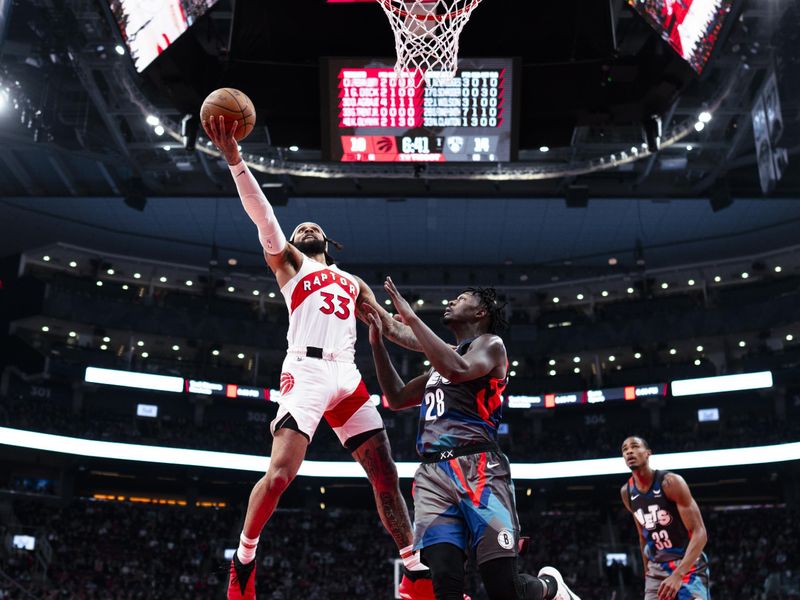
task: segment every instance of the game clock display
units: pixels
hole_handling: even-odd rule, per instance
[[[325,75],[323,97],[327,102],[325,113],[324,147],[327,151],[326,159],[338,162],[505,162],[515,158],[516,146],[514,135],[514,71],[512,59],[461,59],[456,77],[448,79],[435,74],[425,81],[418,73],[395,74],[392,60],[356,59],[327,59],[323,71]]]

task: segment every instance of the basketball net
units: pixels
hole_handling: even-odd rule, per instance
[[[399,76],[413,74],[413,81],[418,85],[424,79],[429,80],[433,77],[450,79],[456,75],[460,35],[470,16],[481,0],[377,0],[388,17],[394,33],[397,56],[395,71]]]

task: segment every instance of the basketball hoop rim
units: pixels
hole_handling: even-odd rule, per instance
[[[443,21],[452,19],[461,16],[462,14],[471,12],[482,0],[473,0],[466,6],[458,10],[441,15],[421,15],[407,12],[407,11],[394,7],[393,0],[376,0],[383,6],[385,10],[389,11],[403,18],[410,17],[420,21]]]

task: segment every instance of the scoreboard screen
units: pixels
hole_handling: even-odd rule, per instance
[[[720,35],[725,18],[731,11],[733,0],[627,0],[629,5],[636,9],[674,50],[685,59],[698,74],[702,72],[712,53]]]
[[[514,125],[514,59],[460,59],[456,77],[449,79],[434,75],[424,82],[420,75],[411,73],[396,75],[392,59],[344,59],[330,58],[323,67],[324,143],[325,159],[338,162],[505,162],[516,158],[516,139]]]

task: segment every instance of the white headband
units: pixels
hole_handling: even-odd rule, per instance
[[[310,222],[304,222],[297,225],[289,239],[290,242],[294,243],[294,239],[297,234],[299,230],[302,226],[310,223],[318,227],[325,241],[325,253],[327,254],[328,250],[328,246],[327,237],[324,231],[320,225],[316,223]]]

